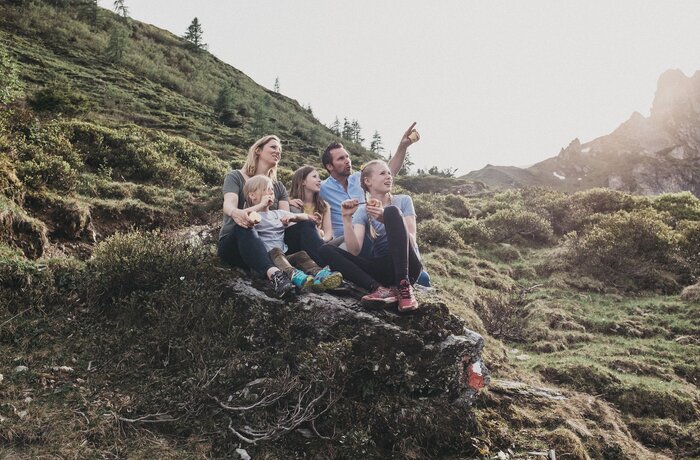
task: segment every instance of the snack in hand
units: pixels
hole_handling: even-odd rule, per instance
[[[382,207],[382,203],[379,199],[373,198],[369,198],[371,199],[367,200],[367,205],[369,206],[378,207]]]
[[[255,224],[257,224],[261,222],[261,216],[255,211],[253,211],[249,213],[249,219]]]
[[[408,136],[408,137],[411,141],[413,143],[417,142],[420,138],[420,137],[419,133],[415,130],[413,130]]]

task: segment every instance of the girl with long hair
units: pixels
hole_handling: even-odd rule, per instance
[[[323,241],[328,242],[334,238],[331,220],[330,207],[328,203],[320,197],[321,178],[317,169],[309,165],[304,165],[295,171],[292,179],[290,195],[290,211],[297,213],[306,213],[315,224]]]
[[[321,247],[321,257],[333,270],[341,272],[345,278],[370,291],[362,300],[363,305],[381,305],[398,303],[399,311],[415,310],[418,306],[412,286],[421,273],[422,267],[416,244],[416,220],[412,199],[407,195],[391,195],[393,178],[386,161],[374,160],[365,165],[361,173],[360,181],[365,194],[365,203],[355,199],[344,200],[341,205],[346,250],[327,244]],[[359,257],[367,231],[373,240],[371,257]]]

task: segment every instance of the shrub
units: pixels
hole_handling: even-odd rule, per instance
[[[80,114],[88,111],[89,107],[88,99],[81,93],[75,91],[65,77],[56,77],[50,85],[38,91],[29,99],[29,103],[34,110],[39,111],[45,111],[72,116]]]
[[[17,172],[19,177],[26,186],[35,189],[40,189],[46,187],[66,191],[74,191],[77,187],[79,180],[79,174],[70,164],[60,157],[44,153],[36,153],[32,159],[20,163],[17,168]]]
[[[695,284],[684,288],[681,293],[681,299],[690,302],[700,302],[700,282]]]
[[[523,240],[538,243],[550,243],[553,238],[553,232],[550,223],[542,217],[534,212],[520,209],[501,209],[488,216],[484,220],[484,224],[492,233],[494,242],[504,242],[517,243]]]
[[[6,198],[0,196],[0,241],[10,246],[21,249],[26,256],[32,258],[40,257],[48,244],[47,229],[44,223],[30,216],[21,208],[15,203]]]
[[[466,201],[462,196],[452,194],[444,195],[444,202],[449,211],[449,214],[454,217],[466,218],[470,217],[471,214]]]
[[[560,235],[573,231],[580,231],[595,224],[603,215],[625,210],[629,211],[637,207],[634,197],[628,194],[610,189],[597,188],[578,192],[572,195],[542,189],[529,189],[523,193],[526,208],[538,213],[550,222],[553,230],[556,234]]]
[[[459,219],[451,223],[452,227],[466,244],[481,244],[489,242],[493,238],[492,231],[481,220],[469,219]]]
[[[24,186],[17,176],[15,168],[12,162],[7,157],[0,157],[0,194],[19,204],[23,203],[24,197]]]
[[[213,262],[206,248],[193,246],[181,241],[172,239],[158,232],[136,232],[114,235],[97,246],[86,268],[92,275],[88,285],[88,299],[95,308],[108,309],[118,304],[120,300],[145,292],[157,291],[167,285],[187,280],[191,284],[210,276]]]
[[[460,236],[453,228],[438,220],[433,219],[418,223],[417,231],[418,239],[421,244],[426,243],[432,246],[439,246],[447,248],[456,249],[464,247],[464,243]]]
[[[652,203],[653,208],[661,212],[665,212],[669,213],[675,222],[686,220],[693,221],[700,221],[700,200],[688,191],[683,192],[663,194],[657,197]]]
[[[53,295],[50,272],[43,266],[31,260],[25,258],[19,251],[0,242],[0,315],[6,311],[17,313],[21,308],[34,307],[41,307],[47,299],[51,299]]]
[[[700,277],[700,221],[683,221],[677,226],[677,230],[679,237],[679,246],[681,255],[689,268],[691,277]]]
[[[20,96],[21,96],[23,84],[19,77],[19,70],[17,64],[11,57],[5,48],[4,44],[0,43],[0,103],[5,104],[10,102]]]
[[[597,279],[604,280],[619,287],[632,290],[659,289],[672,291],[677,289],[677,284],[671,275],[680,271],[679,259],[677,252],[677,237],[668,225],[661,221],[655,213],[646,211],[639,211],[632,213],[622,211],[605,217],[585,234],[573,234],[567,244],[569,249],[568,256],[572,267]]]
[[[441,211],[443,207],[437,203],[440,201],[441,196],[431,195],[420,194],[412,196],[417,221],[419,222],[434,218],[439,215],[442,215]]]

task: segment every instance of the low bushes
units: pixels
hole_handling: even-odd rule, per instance
[[[684,264],[678,253],[678,236],[656,214],[647,211],[631,212],[622,211],[605,217],[587,233],[571,235],[568,243],[568,257],[572,268],[625,289],[635,290],[658,289],[665,291],[676,291],[678,287],[673,275],[687,274]]]
[[[483,221],[485,227],[491,231],[493,241],[514,243],[523,242],[532,242],[542,244],[550,243],[553,239],[553,232],[550,223],[545,219],[534,212],[520,209],[511,209],[501,209],[486,217]]]
[[[420,245],[426,243],[429,245],[454,249],[459,249],[464,247],[464,242],[456,231],[448,225],[438,220],[433,219],[418,223],[417,233]]]
[[[207,248],[168,238],[159,232],[143,232],[138,231],[125,234],[116,234],[98,245],[95,249],[87,267],[92,274],[87,286],[89,304],[93,307],[108,310],[124,304],[139,311],[144,305],[137,300],[150,292],[155,292],[164,289],[172,289],[186,281],[188,285],[213,278],[214,262]]]
[[[481,244],[489,242],[493,239],[493,231],[485,225],[483,221],[474,219],[459,219],[451,223],[451,226],[465,243],[470,244]]]

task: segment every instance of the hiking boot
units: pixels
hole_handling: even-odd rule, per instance
[[[397,300],[397,296],[395,290],[393,289],[380,286],[372,292],[362,297],[361,302],[363,306],[367,307],[371,306],[376,307],[389,305],[395,303]]]
[[[398,302],[399,300],[398,309],[401,312],[410,311],[414,310],[418,308],[418,303],[416,299],[412,285],[405,279],[400,281],[398,289]]]
[[[281,299],[286,298],[293,294],[295,288],[290,279],[283,271],[279,270],[274,273],[271,278],[270,281],[273,287],[274,294],[277,298]]]
[[[298,291],[301,291],[309,285],[309,283],[314,283],[314,278],[300,270],[294,269],[291,279],[292,284],[295,286]]]
[[[317,273],[313,279],[313,288],[322,291],[326,290],[335,289],[339,287],[343,281],[343,275],[339,272],[332,272],[328,266],[327,266]]]

